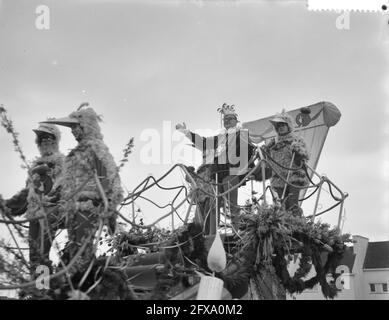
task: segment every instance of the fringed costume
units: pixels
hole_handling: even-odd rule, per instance
[[[29,172],[29,176],[25,188],[6,202],[7,207],[10,208],[11,215],[17,216],[26,213],[26,219],[41,217],[45,217],[42,219],[29,221],[29,253],[31,272],[34,273],[37,265],[46,265],[51,267],[51,262],[49,259],[49,255],[51,244],[57,230],[62,227],[57,210],[49,203],[54,200],[56,191],[59,187],[59,179],[62,172],[65,156],[59,150],[60,132],[56,126],[51,124],[41,124],[38,129],[34,130],[37,135],[36,142],[41,155],[32,162]]]
[[[60,209],[66,220],[69,236],[69,245],[65,251],[69,259],[73,258],[85,241],[89,239],[87,246],[82,255],[78,265],[81,269],[94,257],[93,242],[93,234],[96,230],[100,219],[110,226],[110,230],[114,229],[116,220],[115,211],[123,198],[123,194],[118,169],[113,158],[103,140],[99,124],[100,118],[92,108],[84,108],[70,114],[68,118],[58,119],[53,120],[54,123],[71,127],[73,133],[78,141],[78,145],[69,153],[65,160],[63,175],[60,181],[62,205]],[[104,206],[104,197],[109,204],[106,213]]]
[[[299,210],[298,202],[300,190],[298,187],[307,186],[309,183],[306,173],[303,166],[305,161],[309,158],[306,145],[303,139],[295,134],[292,120],[288,114],[284,112],[278,114],[270,121],[274,124],[281,123],[286,123],[289,129],[287,133],[282,135],[278,133],[277,137],[272,139],[263,149],[268,156],[270,162],[275,170],[272,175],[271,180],[271,186],[276,191],[279,198],[285,202],[285,207],[297,213]],[[286,185],[285,181],[286,181],[292,185]],[[291,167],[291,171],[287,169]]]

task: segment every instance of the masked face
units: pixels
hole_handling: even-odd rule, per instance
[[[237,123],[237,120],[235,116],[226,116],[223,118],[223,122],[225,129],[228,129],[236,127]]]
[[[77,124],[77,125],[72,126],[71,130],[73,135],[77,141],[80,141],[82,139],[83,135],[83,130],[81,126]]]
[[[285,135],[289,133],[289,126],[285,123],[284,123],[281,122],[276,124],[276,130],[278,134],[282,136],[283,135]]]
[[[42,156],[47,156],[52,154],[58,151],[58,147],[55,136],[51,134],[47,133],[41,133],[37,136],[37,140],[38,148]]]

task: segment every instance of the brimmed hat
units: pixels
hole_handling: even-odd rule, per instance
[[[59,141],[61,136],[59,129],[53,124],[47,123],[40,123],[38,128],[32,130],[38,135],[39,135],[43,133],[47,133],[53,135],[57,141]]]

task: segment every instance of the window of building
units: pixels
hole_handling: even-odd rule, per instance
[[[382,294],[383,293],[388,293],[388,283],[371,283],[369,284],[370,288],[370,293]]]

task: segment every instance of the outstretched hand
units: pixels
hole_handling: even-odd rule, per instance
[[[175,130],[183,130],[187,129],[186,126],[185,122],[181,123],[183,124],[180,123],[176,124],[175,128],[177,129]]]

